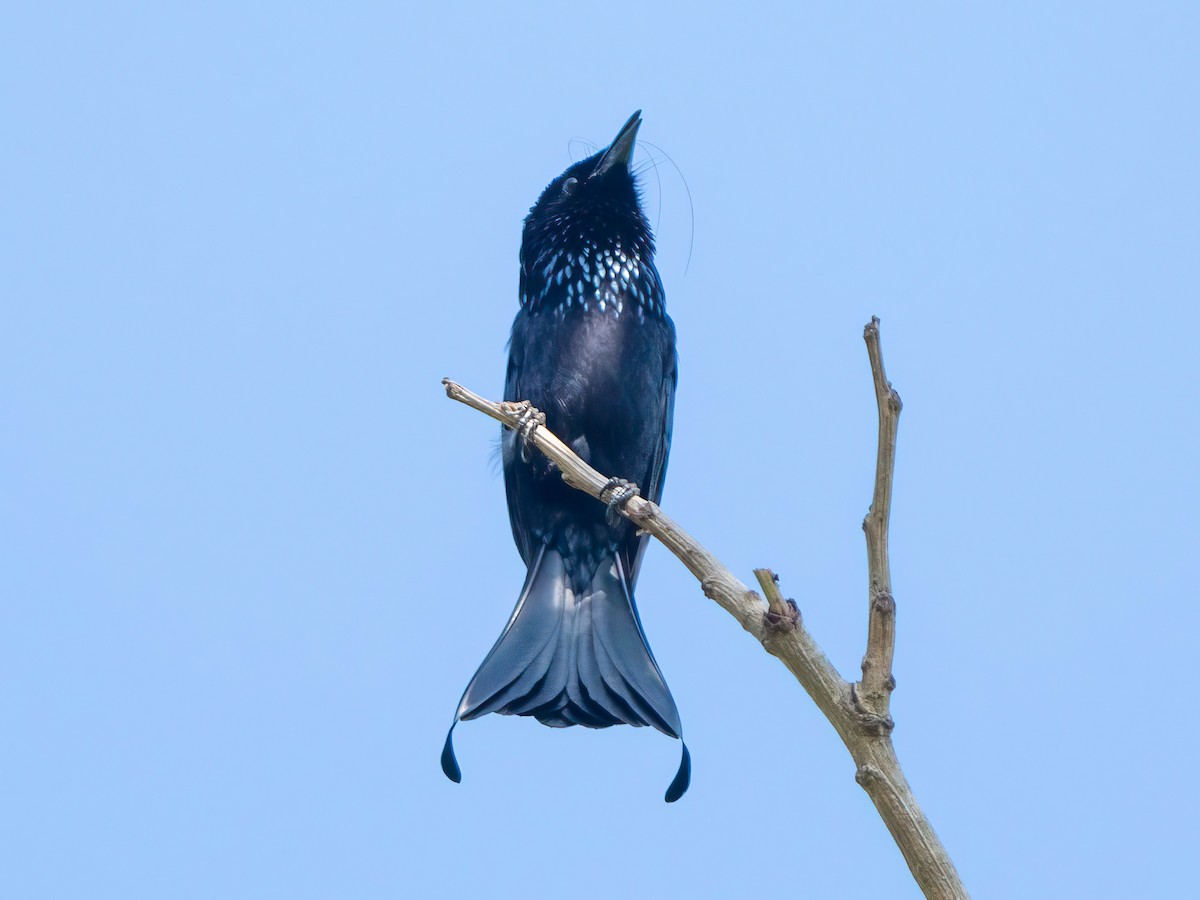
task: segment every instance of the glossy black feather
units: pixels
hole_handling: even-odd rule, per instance
[[[653,262],[654,244],[628,163],[640,119],[635,113],[609,148],[572,166],[547,187],[525,221],[521,250],[520,309],[513,324],[504,398],[528,401],[545,413],[547,426],[600,472],[638,483],[647,498],[660,500],[670,446],[676,375],[675,330],[665,311],[663,287]],[[616,724],[649,725],[675,738],[683,734],[675,703],[646,641],[632,596],[647,540],[625,519],[610,527],[602,504],[567,486],[541,455],[524,463],[514,433],[504,432],[502,453],[510,520],[515,541],[529,572],[510,622],[466,689],[454,721],[493,713],[533,716],[546,725],[604,727]],[[684,746],[680,769],[666,795],[669,802],[683,795],[690,777],[690,756]],[[442,760],[447,776],[457,781],[461,776],[448,735]]]

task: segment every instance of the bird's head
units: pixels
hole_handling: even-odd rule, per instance
[[[576,257],[581,253],[617,247],[649,257],[653,252],[653,239],[649,224],[642,211],[636,181],[630,165],[641,120],[639,110],[632,115],[607,148],[569,167],[546,187],[524,221],[521,256],[523,273],[528,275],[534,267],[556,254],[566,258]]]

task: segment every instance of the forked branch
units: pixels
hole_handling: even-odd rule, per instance
[[[890,696],[895,684],[892,672],[895,635],[895,610],[888,558],[888,532],[900,398],[887,381],[882,358],[878,319],[873,318],[864,331],[874,381],[879,417],[879,435],[874,495],[863,526],[867,538],[869,585],[868,638],[861,681],[850,683],[840,675],[805,628],[795,602],[783,598],[776,576],[768,569],[754,570],[767,601],[740,581],[725,566],[653,503],[635,496],[622,507],[622,514],[661,541],[696,576],[703,590],[789,668],[842,738],[857,766],[856,779],[874,803],[925,895],[932,898],[965,898],[969,896],[947,852],[921,810],[901,770],[891,739]],[[534,429],[528,439],[557,467],[568,484],[600,500],[609,478],[589,466],[543,425]],[[529,403],[488,401],[450,380],[443,379],[447,395],[515,429]]]

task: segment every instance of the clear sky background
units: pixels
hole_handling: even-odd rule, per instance
[[[457,729],[463,784],[444,779],[437,756],[461,691],[506,621],[523,579],[492,454],[498,428],[442,395],[441,376],[499,397],[516,294],[520,221],[546,182],[644,109],[639,162],[682,362],[666,509],[743,577],[771,565],[837,667],[853,676],[866,640],[866,572],[860,522],[870,500],[876,416],[861,326],[879,314],[889,375],[903,397],[891,551],[899,616],[895,744],[917,794],[976,897],[1171,897],[1194,885],[1198,516],[1196,307],[1200,240],[1200,15],[1193,4],[838,5],[701,11],[700,5],[108,4],[9,7],[0,39],[0,417],[0,877],[3,896],[117,898],[918,896],[901,857],[861,788],[844,747],[798,685],[656,545],[637,592],[645,628],[678,702],[695,765],[691,792],[674,806],[662,803],[679,745],[648,729],[558,730],[495,715]]]

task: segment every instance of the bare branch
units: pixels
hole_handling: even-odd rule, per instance
[[[761,598],[738,580],[731,572],[672,520],[655,504],[635,495],[621,507],[621,514],[657,538],[680,559],[700,582],[705,594],[716,601],[757,637],[762,636],[764,607]],[[531,433],[530,440],[560,471],[565,483],[599,500],[609,480],[585,462],[543,425]],[[442,379],[448,396],[484,413],[511,428],[517,428],[519,416],[530,406],[527,402],[494,402],[483,398],[449,379]]]
[[[929,898],[965,898],[969,896],[947,852],[921,810],[897,760],[890,736],[893,726],[889,713],[895,633],[895,605],[891,591],[887,536],[900,399],[885,378],[877,319],[873,318],[864,331],[874,379],[879,410],[879,440],[874,497],[863,527],[867,535],[870,590],[868,645],[863,661],[863,680],[852,685],[840,675],[805,628],[796,604],[782,596],[776,575],[769,569],[754,570],[767,602],[750,589],[655,504],[635,496],[621,508],[622,514],[659,540],[684,563],[701,584],[703,592],[729,612],[770,652],[787,666],[834,727],[856,763],[856,779],[870,797],[900,849],[918,885]],[[559,469],[568,484],[599,499],[609,479],[581,459],[542,424],[528,438]],[[510,428],[517,428],[521,414],[530,408],[526,401],[497,403],[483,398],[444,378],[447,395],[494,418]]]
[[[902,405],[899,395],[887,380],[882,357],[878,318],[873,317],[863,331],[871,365],[878,409],[879,429],[875,483],[872,503],[863,523],[868,553],[869,593],[868,642],[862,665],[863,678],[856,687],[855,695],[861,706],[872,714],[889,721],[890,695],[895,685],[892,669],[895,638],[895,603],[892,592],[888,551],[888,536],[898,421]]]

